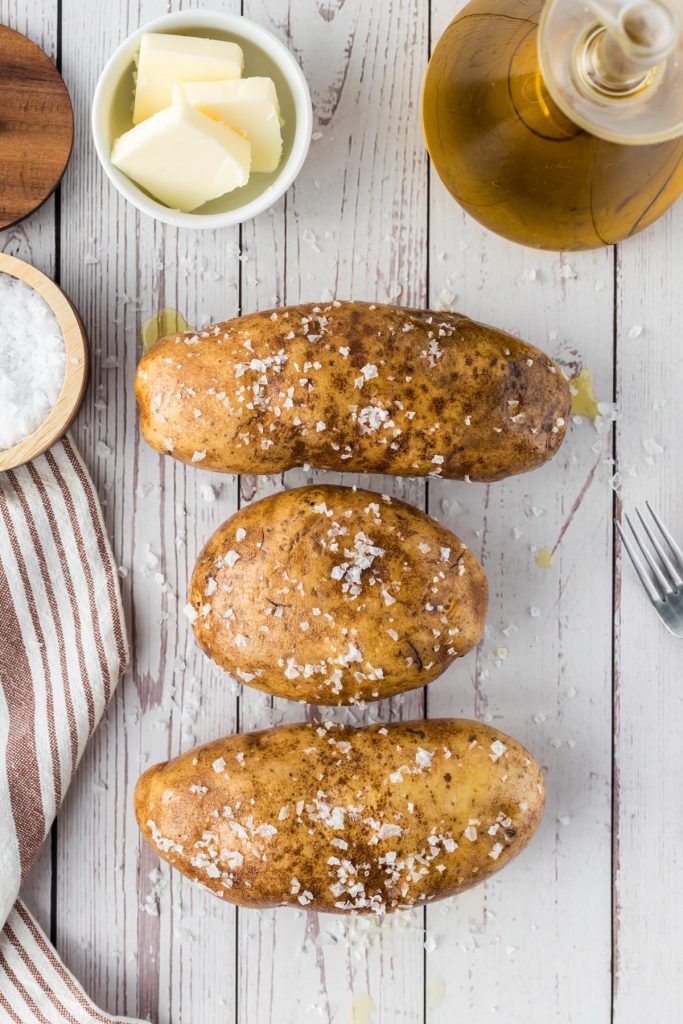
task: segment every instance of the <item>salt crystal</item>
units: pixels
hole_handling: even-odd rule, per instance
[[[434,753],[426,751],[422,748],[418,748],[415,758],[415,760],[419,768],[431,768]]]
[[[456,297],[454,293],[445,288],[440,293],[438,301],[436,305],[436,309],[442,311],[452,311],[454,302]]]
[[[492,761],[497,761],[507,750],[506,745],[499,740],[497,738],[491,745],[491,750],[492,752],[489,756]]]
[[[65,373],[66,353],[64,339],[55,316],[43,298],[29,285],[6,273],[0,273],[0,450],[9,449],[34,431],[45,419],[54,406],[60,394]]]
[[[183,611],[184,616],[193,624],[198,618],[198,614],[192,605],[188,603],[184,606]]]
[[[317,244],[316,237],[314,233],[310,228],[306,228],[302,233],[302,240],[310,245],[314,252],[319,253],[322,252]]]

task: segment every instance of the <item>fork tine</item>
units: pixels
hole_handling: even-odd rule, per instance
[[[651,515],[667,543],[677,563],[680,570],[683,571],[683,552],[670,533],[658,515],[653,509],[648,500],[645,503]]]
[[[674,586],[678,588],[683,584],[683,580],[679,573],[670,560],[663,548],[638,509],[635,510],[641,523],[659,558],[670,578]]]
[[[646,572],[634,548],[625,533],[620,523],[615,519],[615,525],[619,533],[623,544],[642,583],[652,602],[658,604],[661,600],[661,596],[655,587],[652,581]]]
[[[624,515],[628,524],[643,557],[648,567],[659,585],[661,593],[660,598],[667,597],[673,593],[673,589],[670,582],[666,578],[661,569],[644,543],[641,537],[634,527],[629,515]]]

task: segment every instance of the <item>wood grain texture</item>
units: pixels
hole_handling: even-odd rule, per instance
[[[274,296],[286,304],[334,297],[424,304],[426,297],[427,163],[420,135],[417,101],[427,50],[427,8],[416,0],[370,6],[358,0],[327,4],[309,0],[247,0],[244,13],[273,29],[297,54],[311,88],[315,119],[313,144],[305,167],[273,218],[261,218],[244,228],[245,271],[242,294],[243,309],[267,308]],[[375,1020],[414,1022],[423,1019],[423,913],[417,910],[385,922],[349,922],[303,912],[276,910],[262,912],[240,911],[238,1022],[275,1021],[291,1024],[307,1021],[350,1022],[355,1008],[371,1002]],[[419,717],[423,710],[422,690],[372,706],[364,714],[336,709],[306,710],[283,700],[272,700],[245,690],[241,702],[241,726],[244,730],[315,715],[337,720],[375,721],[387,717]],[[252,500],[274,489],[315,480],[359,485],[396,495],[424,508],[425,482],[352,475],[314,473],[297,470],[280,479],[241,478],[241,500]],[[384,116],[387,102],[398,113],[399,130]],[[398,67],[392,57],[397,50],[406,55]],[[269,244],[276,236],[275,260]]]
[[[678,1023],[682,935],[680,867],[680,650],[650,611],[629,565],[612,564],[613,448],[608,423],[575,422],[559,457],[537,473],[491,486],[344,477],[425,508],[470,543],[487,570],[492,591],[488,631],[480,648],[428,689],[427,713],[480,717],[507,730],[528,746],[545,769],[549,804],[540,832],[519,860],[483,887],[423,911],[353,922],[294,911],[235,911],[162,868],[140,840],[132,817],[131,792],[141,768],[217,735],[302,718],[302,707],[246,690],[240,695],[198,652],[181,612],[189,574],[202,542],[239,504],[310,479],[341,483],[341,474],[294,472],[281,479],[215,477],[161,459],[140,442],[131,390],[140,324],[160,307],[177,307],[195,324],[282,304],[336,296],[451,306],[545,347],[569,370],[591,368],[600,400],[612,400],[615,350],[619,417],[615,426],[621,500],[629,507],[648,496],[682,536],[675,403],[683,373],[677,330],[680,317],[681,207],[642,236],[614,250],[564,257],[519,248],[494,238],[463,215],[433,174],[428,178],[417,104],[428,48],[458,8],[446,1],[390,0],[374,6],[357,0],[244,0],[244,13],[265,25],[293,48],[311,84],[318,123],[309,159],[297,183],[273,210],[238,230],[212,235],[175,231],[136,215],[109,186],[94,158],[88,124],[90,98],[102,63],[128,32],[167,9],[166,0],[62,2],[63,69],[76,106],[77,148],[61,189],[61,284],[80,308],[92,340],[94,377],[74,434],[97,481],[119,564],[134,656],[106,720],[98,730],[59,821],[56,862],[46,853],[29,880],[44,927],[50,927],[51,871],[56,871],[56,932],[60,953],[104,1008],[170,1022],[448,1024],[455,1020],[543,1024]],[[51,199],[34,217],[0,236],[0,246],[54,275],[55,263],[55,203]],[[56,55],[57,4],[51,0],[0,0],[0,18]],[[343,721],[421,716],[426,706],[420,691],[365,710],[303,711]],[[612,752],[612,600],[616,607],[615,741]],[[537,547],[555,550],[553,565],[544,570],[534,561]]]
[[[628,1024],[645,1018],[673,1024],[681,1018],[678,997],[683,969],[683,855],[681,851],[681,785],[683,758],[680,731],[683,709],[683,649],[680,641],[669,634],[651,609],[624,550],[619,545],[615,579],[616,617],[614,904],[614,1024]],[[644,235],[621,246],[618,259],[617,358],[617,399],[619,411],[616,452],[620,483],[618,510],[621,517],[650,501],[679,542],[683,542],[683,506],[681,502],[683,455],[679,441],[679,396],[683,387],[683,354],[678,337],[683,307],[683,295],[680,288],[682,208],[680,204]]]
[[[51,195],[61,178],[69,159],[73,138],[73,115],[69,96],[63,81],[54,64],[35,42],[6,25],[0,24],[0,109],[2,113],[2,131],[0,135],[0,227],[5,228],[20,221],[32,213]]]
[[[62,251],[63,285],[79,307],[92,341],[93,368],[90,389],[74,435],[95,476],[122,577],[123,598],[132,648],[131,667],[89,749],[59,821],[57,912],[57,946],[98,1003],[111,1011],[174,1021],[212,1020],[217,1006],[235,1003],[234,912],[157,868],[157,861],[140,838],[132,813],[132,790],[141,768],[221,733],[235,729],[235,692],[199,653],[181,611],[195,555],[205,538],[236,507],[236,481],[180,470],[154,454],[140,439],[131,387],[141,324],[160,307],[176,307],[195,325],[237,312],[239,271],[236,230],[213,235],[164,228],[127,206],[105,179],[94,154],[89,127],[89,107],[96,79],[108,55],[135,26],[165,11],[165,2],[86,5],[69,0],[63,3],[63,70],[74,100],[77,127],[74,157],[63,187]],[[83,39],[90,41],[85,61]]]
[[[466,714],[494,722],[524,742],[541,763],[547,780],[546,814],[534,842],[509,872],[447,905],[429,908],[427,970],[427,1022],[441,1024],[457,1019],[500,1019],[536,1024],[610,1020],[611,563],[611,492],[610,439],[585,420],[572,424],[563,448],[550,464],[535,472],[485,487],[430,482],[430,511],[472,544],[489,577],[490,599],[487,633],[475,660],[464,661],[428,690],[429,715]],[[431,195],[430,302],[444,301],[483,321],[498,324],[549,351],[572,376],[580,365],[592,369],[600,399],[611,400],[612,383],[613,253],[609,250],[567,256],[524,249],[494,237],[461,212],[434,174]],[[433,42],[455,13],[452,3],[432,3]],[[544,570],[535,561],[535,548],[554,549],[554,565]]]

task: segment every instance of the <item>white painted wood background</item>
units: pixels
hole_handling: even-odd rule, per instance
[[[0,0],[0,19],[35,39],[61,65],[77,113],[75,151],[59,195],[30,220],[0,236],[0,246],[57,277],[82,313],[92,344],[92,383],[73,433],[98,484],[122,579],[134,659],[91,746],[25,893],[60,952],[93,997],[110,1012],[149,1016],[160,1024],[370,1024],[481,1024],[678,1024],[683,973],[682,646],[662,629],[614,542],[611,515],[648,497],[683,535],[683,452],[674,416],[683,387],[683,205],[639,237],[617,248],[579,255],[542,254],[498,240],[463,214],[429,169],[419,123],[419,91],[430,47],[462,3],[453,0],[244,0],[240,9],[286,41],[302,64],[312,90],[317,138],[297,183],[275,209],[240,229],[210,234],[173,230],[140,216],[111,189],[95,159],[88,112],[97,74],[114,47],[139,24],[180,4],[163,0]],[[592,369],[599,398],[619,408],[614,435],[586,420],[575,423],[555,463],[531,475],[491,486],[354,478],[407,497],[456,530],[483,560],[490,581],[491,604],[486,638],[477,650],[428,689],[371,709],[364,717],[465,715],[489,719],[527,744],[546,770],[547,815],[531,847],[501,875],[459,898],[383,921],[352,921],[294,911],[236,911],[170,873],[140,840],[132,813],[132,789],[142,768],[216,735],[301,717],[302,708],[246,689],[240,695],[198,654],[180,609],[197,551],[214,527],[243,503],[304,478],[298,471],[282,479],[214,477],[159,457],[140,441],[132,392],[140,324],[162,306],[177,306],[195,325],[278,304],[320,299],[328,294],[426,306],[448,301],[463,312],[520,334],[555,355],[569,370]],[[556,548],[553,567],[541,570],[533,559],[535,547]],[[238,12],[241,0],[213,0],[213,6]],[[201,496],[207,482],[216,489],[214,503]],[[618,495],[609,479],[621,473]]]

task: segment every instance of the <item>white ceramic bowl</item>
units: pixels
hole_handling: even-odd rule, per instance
[[[207,10],[185,10],[163,16],[144,25],[126,39],[109,59],[97,83],[92,106],[92,129],[97,154],[107,175],[118,191],[140,211],[171,225],[191,228],[212,229],[239,224],[268,209],[290,186],[302,167],[310,145],[312,129],[312,112],[310,94],[302,71],[292,54],[275,36],[254,22],[242,16]],[[133,73],[141,35],[146,32],[164,32],[231,40],[239,44],[245,53],[245,76],[267,76],[274,80],[284,121],[283,132],[283,156],[279,167],[273,173],[252,173],[246,186],[213,200],[190,214],[173,210],[153,198],[112,164],[111,153],[114,139],[132,127]]]

